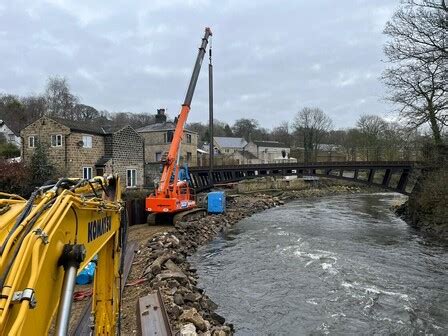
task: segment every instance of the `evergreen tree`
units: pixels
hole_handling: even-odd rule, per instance
[[[48,159],[47,152],[42,145],[38,144],[31,158],[29,169],[31,177],[31,182],[33,186],[40,186],[47,181],[55,177],[55,169],[51,163]]]

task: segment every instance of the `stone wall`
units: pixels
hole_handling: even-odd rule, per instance
[[[136,169],[137,176],[136,177],[137,188],[141,188],[144,184],[144,143],[142,138],[131,126],[127,126],[112,135],[112,144],[113,152],[112,165],[113,173],[119,174],[121,178],[123,187],[126,187],[126,178],[128,169]]]
[[[98,160],[104,156],[104,136],[100,135],[76,132],[72,131],[66,138],[67,150],[67,176],[83,178],[83,168],[88,167],[92,168],[92,177],[97,175],[95,165]],[[83,136],[92,136],[92,148],[84,148],[81,143],[83,139]]]
[[[306,188],[307,186],[306,182],[301,179],[295,178],[297,179],[276,179],[272,177],[265,177],[251,180],[246,180],[242,181],[237,184],[237,189],[238,193],[244,193],[257,191],[277,189],[278,190],[298,190]]]
[[[51,119],[43,117],[21,130],[23,160],[25,163],[29,163],[34,153],[35,148],[29,147],[29,136],[35,136],[39,144],[45,148],[49,160],[55,169],[55,173],[59,175],[66,175],[67,171],[67,137],[70,133],[70,129],[67,127]],[[51,134],[62,134],[62,145],[59,147],[51,147]]]
[[[145,163],[152,163],[156,162],[156,153],[168,152],[170,147],[171,143],[164,143],[165,138],[164,134],[168,131],[153,131],[149,132],[144,132],[138,133],[143,137],[145,145]],[[180,152],[181,156],[181,162],[184,163],[187,157],[187,153],[191,153],[191,158],[188,162],[189,166],[197,166],[197,154],[198,136],[195,132],[184,132],[191,135],[191,143],[187,143],[185,133],[182,140]]]

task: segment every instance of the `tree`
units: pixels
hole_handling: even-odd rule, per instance
[[[384,32],[391,39],[386,45],[384,49],[387,59],[393,65],[383,73],[383,80],[390,91],[387,99],[396,104],[401,116],[407,121],[410,126],[415,128],[428,123],[431,129],[433,140],[436,145],[442,145],[442,137],[443,127],[447,126],[448,96],[448,81],[447,77],[448,69],[448,9],[446,0],[408,0],[394,15],[386,25]]]
[[[92,106],[81,104],[76,104],[74,108],[74,117],[76,120],[87,121],[91,121],[99,117],[100,115],[98,111],[94,108]]]
[[[357,122],[357,127],[361,134],[361,145],[364,152],[364,158],[367,160],[381,160],[381,156],[382,142],[383,135],[387,128],[387,123],[381,117],[374,115],[362,115]]]
[[[254,134],[257,129],[258,129],[259,125],[258,121],[254,119],[250,119],[243,118],[236,120],[232,128],[235,136],[242,137],[246,139],[248,141],[252,140],[251,138]]]
[[[289,123],[287,121],[283,121],[279,126],[273,128],[271,135],[272,140],[278,141],[287,145],[287,146],[291,146],[292,138],[290,131]]]
[[[35,120],[41,117],[45,114],[45,112],[47,109],[45,96],[41,95],[37,95],[35,96],[30,96],[21,98],[21,101],[24,107],[25,111],[24,111],[26,116],[25,117],[27,120],[26,124],[30,123]]]
[[[226,137],[233,137],[233,133],[232,130],[228,124],[226,124],[224,128],[224,132]]]
[[[294,121],[293,126],[297,135],[301,136],[303,140],[304,152],[304,159],[306,163],[317,159],[317,153],[320,145],[326,133],[332,129],[332,121],[321,109],[305,107],[296,114]]]
[[[70,92],[70,90],[67,79],[63,77],[54,76],[48,78],[47,83],[45,96],[47,105],[47,111],[50,116],[54,116],[72,120],[76,120],[76,116],[75,107],[78,102],[78,98]]]
[[[0,143],[0,158],[8,159],[11,158],[15,158],[20,156],[20,149],[18,148],[14,145],[10,143]]]
[[[33,186],[40,186],[47,181],[53,178],[55,173],[53,166],[48,159],[48,155],[43,145],[38,144],[35,149],[30,161],[29,165],[29,169]]]

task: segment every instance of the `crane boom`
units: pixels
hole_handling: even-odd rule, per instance
[[[176,126],[173,138],[163,170],[158,191],[167,195],[172,174],[173,174],[175,167],[180,144],[183,134],[185,125],[190,109],[191,102],[193,97],[200,71],[203,59],[206,52],[209,37],[212,35],[210,28],[206,28],[204,36],[200,47],[198,53],[193,71],[187,91],[185,99],[178,117]]]

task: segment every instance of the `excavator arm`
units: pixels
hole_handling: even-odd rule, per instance
[[[15,195],[0,193],[0,335],[47,335],[54,322],[56,335],[67,335],[76,274],[97,255],[98,259],[94,281],[92,310],[94,335],[115,335],[119,310],[120,294],[119,288],[121,256],[124,237],[123,215],[119,177],[96,177],[90,180],[78,179],[60,179],[57,183],[39,188],[26,200]]]

